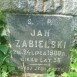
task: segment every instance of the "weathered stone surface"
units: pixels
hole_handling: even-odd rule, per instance
[[[35,6],[36,0],[28,0],[28,12],[32,13],[35,12]],[[25,7],[25,9],[26,9],[26,8]]]
[[[0,10],[12,9],[11,8],[10,0],[0,0]]]
[[[58,15],[22,15],[18,14],[20,15],[7,15],[7,24],[9,28],[11,33],[10,34],[10,39],[13,50],[12,51],[12,59],[16,67],[19,69],[19,68],[24,71],[25,70],[26,72],[35,73],[42,73],[46,72],[46,70],[50,67],[54,67],[58,69],[59,71],[68,70],[68,66],[70,62],[69,49],[71,47],[73,31],[74,28],[72,24],[71,25],[72,21],[73,16],[72,18],[72,16]]]
[[[54,10],[54,4],[53,0],[47,0],[49,1],[45,1],[44,4],[44,9],[43,7],[44,11],[45,12],[50,12]]]
[[[73,0],[63,0],[62,3],[62,8],[56,13],[66,14],[73,15],[77,15],[77,8],[76,10],[77,6],[77,1]]]
[[[43,12],[43,6],[44,8],[43,0],[37,0],[35,6],[35,11],[36,13],[41,12]]]
[[[11,0],[12,8],[13,9],[23,11],[24,11],[25,7],[27,12],[28,11],[27,6],[28,8],[28,4],[26,0]],[[15,8],[16,8],[17,9],[15,9]]]
[[[73,17],[73,19],[71,25],[73,29],[74,33],[72,47],[73,45],[76,49],[77,47],[76,48],[77,42],[77,16]]]
[[[14,12],[18,12],[18,10],[21,14],[22,12],[27,13],[41,13],[39,12],[44,13],[49,13],[53,14],[51,13],[60,14],[64,14],[77,15],[77,0],[0,0],[0,9],[9,11]]]

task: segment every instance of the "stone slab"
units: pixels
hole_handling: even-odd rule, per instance
[[[67,70],[70,62],[69,48],[70,49],[72,42],[73,39],[72,39],[74,27],[73,26],[71,23],[72,23],[72,16],[52,15],[22,15],[8,14],[6,18],[8,27],[10,31],[10,40],[12,47],[12,60],[15,65],[18,68],[16,69],[21,69],[22,71],[26,71],[28,73],[45,73],[48,68],[53,67],[58,68],[56,69],[60,71]]]
[[[50,14],[48,13],[53,14],[61,14],[65,15],[63,14],[68,15],[77,15],[77,8],[76,10],[77,6],[77,1],[75,0],[0,0],[0,9],[7,12],[16,13],[39,13],[37,14],[42,13],[42,14],[45,13]]]

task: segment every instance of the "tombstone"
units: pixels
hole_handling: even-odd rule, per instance
[[[71,24],[72,20],[72,16],[52,15],[41,15],[35,14],[37,15],[31,14],[8,14],[6,17],[7,24],[10,31],[10,40],[12,47],[12,61],[18,70],[21,70],[26,72],[27,73],[44,73],[48,70],[46,69],[53,67],[60,71],[68,71],[69,69],[70,57],[70,53],[69,49],[70,49],[72,43],[73,29],[72,25]]]

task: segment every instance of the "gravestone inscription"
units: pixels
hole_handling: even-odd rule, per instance
[[[68,70],[68,66],[70,62],[69,48],[71,47],[71,41],[72,41],[71,37],[73,32],[71,24],[72,18],[72,16],[64,16],[60,15],[62,16],[54,15],[12,15],[14,14],[10,15],[11,14],[7,15],[7,24],[10,30],[10,39],[12,47],[12,60],[16,67],[19,69],[23,70],[23,69],[28,73],[42,73],[46,72],[47,69],[51,67],[54,67],[58,69],[59,70]]]

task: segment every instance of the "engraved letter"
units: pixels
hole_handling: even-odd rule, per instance
[[[41,30],[39,30],[37,36],[42,36],[42,34]]]
[[[66,42],[64,42],[64,48],[66,48]]]
[[[16,47],[20,47],[19,42],[20,44],[20,40],[15,40],[16,42]]]
[[[32,24],[31,19],[28,19],[28,24]]]
[[[45,30],[45,36],[48,36],[49,38],[49,31],[51,30]]]
[[[31,39],[29,42],[29,47],[33,47],[33,41]]]
[[[56,46],[56,42],[55,41],[51,41],[51,48],[55,48]]]
[[[31,36],[35,36],[35,30],[33,30],[33,33],[32,31]]]
[[[62,41],[58,41],[58,48],[62,48]]]
[[[44,41],[39,41],[39,48],[43,48],[42,44],[43,42]]]
[[[22,44],[22,47],[27,47],[27,44],[25,40],[24,40]]]

